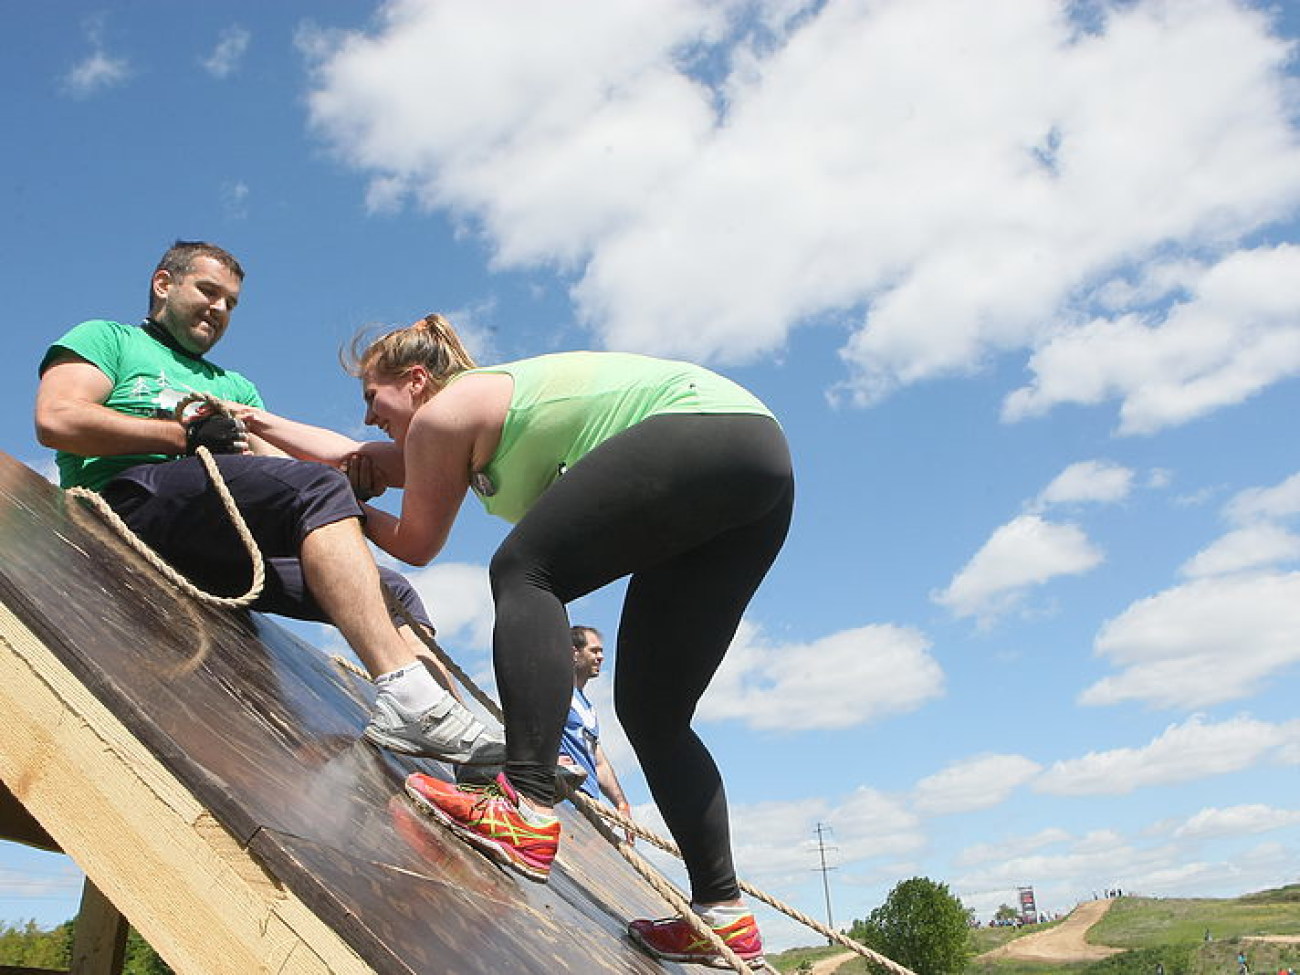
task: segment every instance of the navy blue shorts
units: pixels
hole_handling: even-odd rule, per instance
[[[246,455],[215,455],[217,465],[266,562],[266,587],[251,609],[299,619],[330,622],[305,585],[298,553],[302,540],[310,531],[346,518],[365,518],[344,474],[325,465],[293,459]],[[171,565],[202,589],[219,596],[235,596],[247,591],[252,579],[252,562],[201,461],[195,456],[168,462],[136,465],[120,474],[101,489],[102,496],[135,533]],[[414,618],[427,625],[430,621],[418,595],[401,573],[381,567],[381,577]],[[394,608],[395,623],[404,621]]]

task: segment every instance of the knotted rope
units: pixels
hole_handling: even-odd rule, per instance
[[[235,597],[216,596],[197,587],[171,566],[149,546],[139,538],[98,493],[81,487],[68,488],[66,493],[89,503],[106,522],[111,525],[129,546],[144,558],[180,591],[203,603],[224,608],[245,608],[259,597],[265,584],[265,564],[260,550],[234,500],[211,453],[206,447],[200,446],[195,453],[203,465],[252,563],[253,574],[249,589],[242,595]],[[196,402],[225,415],[231,414],[217,399],[205,394],[193,393],[181,400],[175,408],[175,416],[180,422],[186,408]]]

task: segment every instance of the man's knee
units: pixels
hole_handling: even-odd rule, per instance
[[[381,581],[385,587],[390,601],[394,601],[408,612],[417,622],[432,628],[431,621],[420,596],[406,577],[393,569],[381,566],[379,570]],[[394,606],[393,611],[394,622],[399,626],[407,622],[403,614]]]

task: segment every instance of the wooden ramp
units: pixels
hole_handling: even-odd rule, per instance
[[[535,885],[502,870],[412,810],[401,783],[411,769],[449,777],[446,766],[382,753],[360,739],[374,689],[260,615],[212,611],[177,595],[92,513],[6,454],[0,455],[0,778],[37,822],[177,972],[204,975],[347,973],[470,975],[474,973],[648,973],[688,969],[649,960],[623,934],[628,918],[669,913],[662,901],[587,822],[565,805],[561,852],[549,885]]]

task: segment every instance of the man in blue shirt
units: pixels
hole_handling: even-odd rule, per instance
[[[571,628],[574,668],[574,690],[561,741],[560,764],[584,774],[578,787],[597,800],[602,792],[623,816],[630,816],[630,808],[611,763],[606,758],[599,740],[599,726],[596,710],[583,692],[588,681],[599,675],[603,662],[603,640],[598,630],[588,626],[575,626]]]

